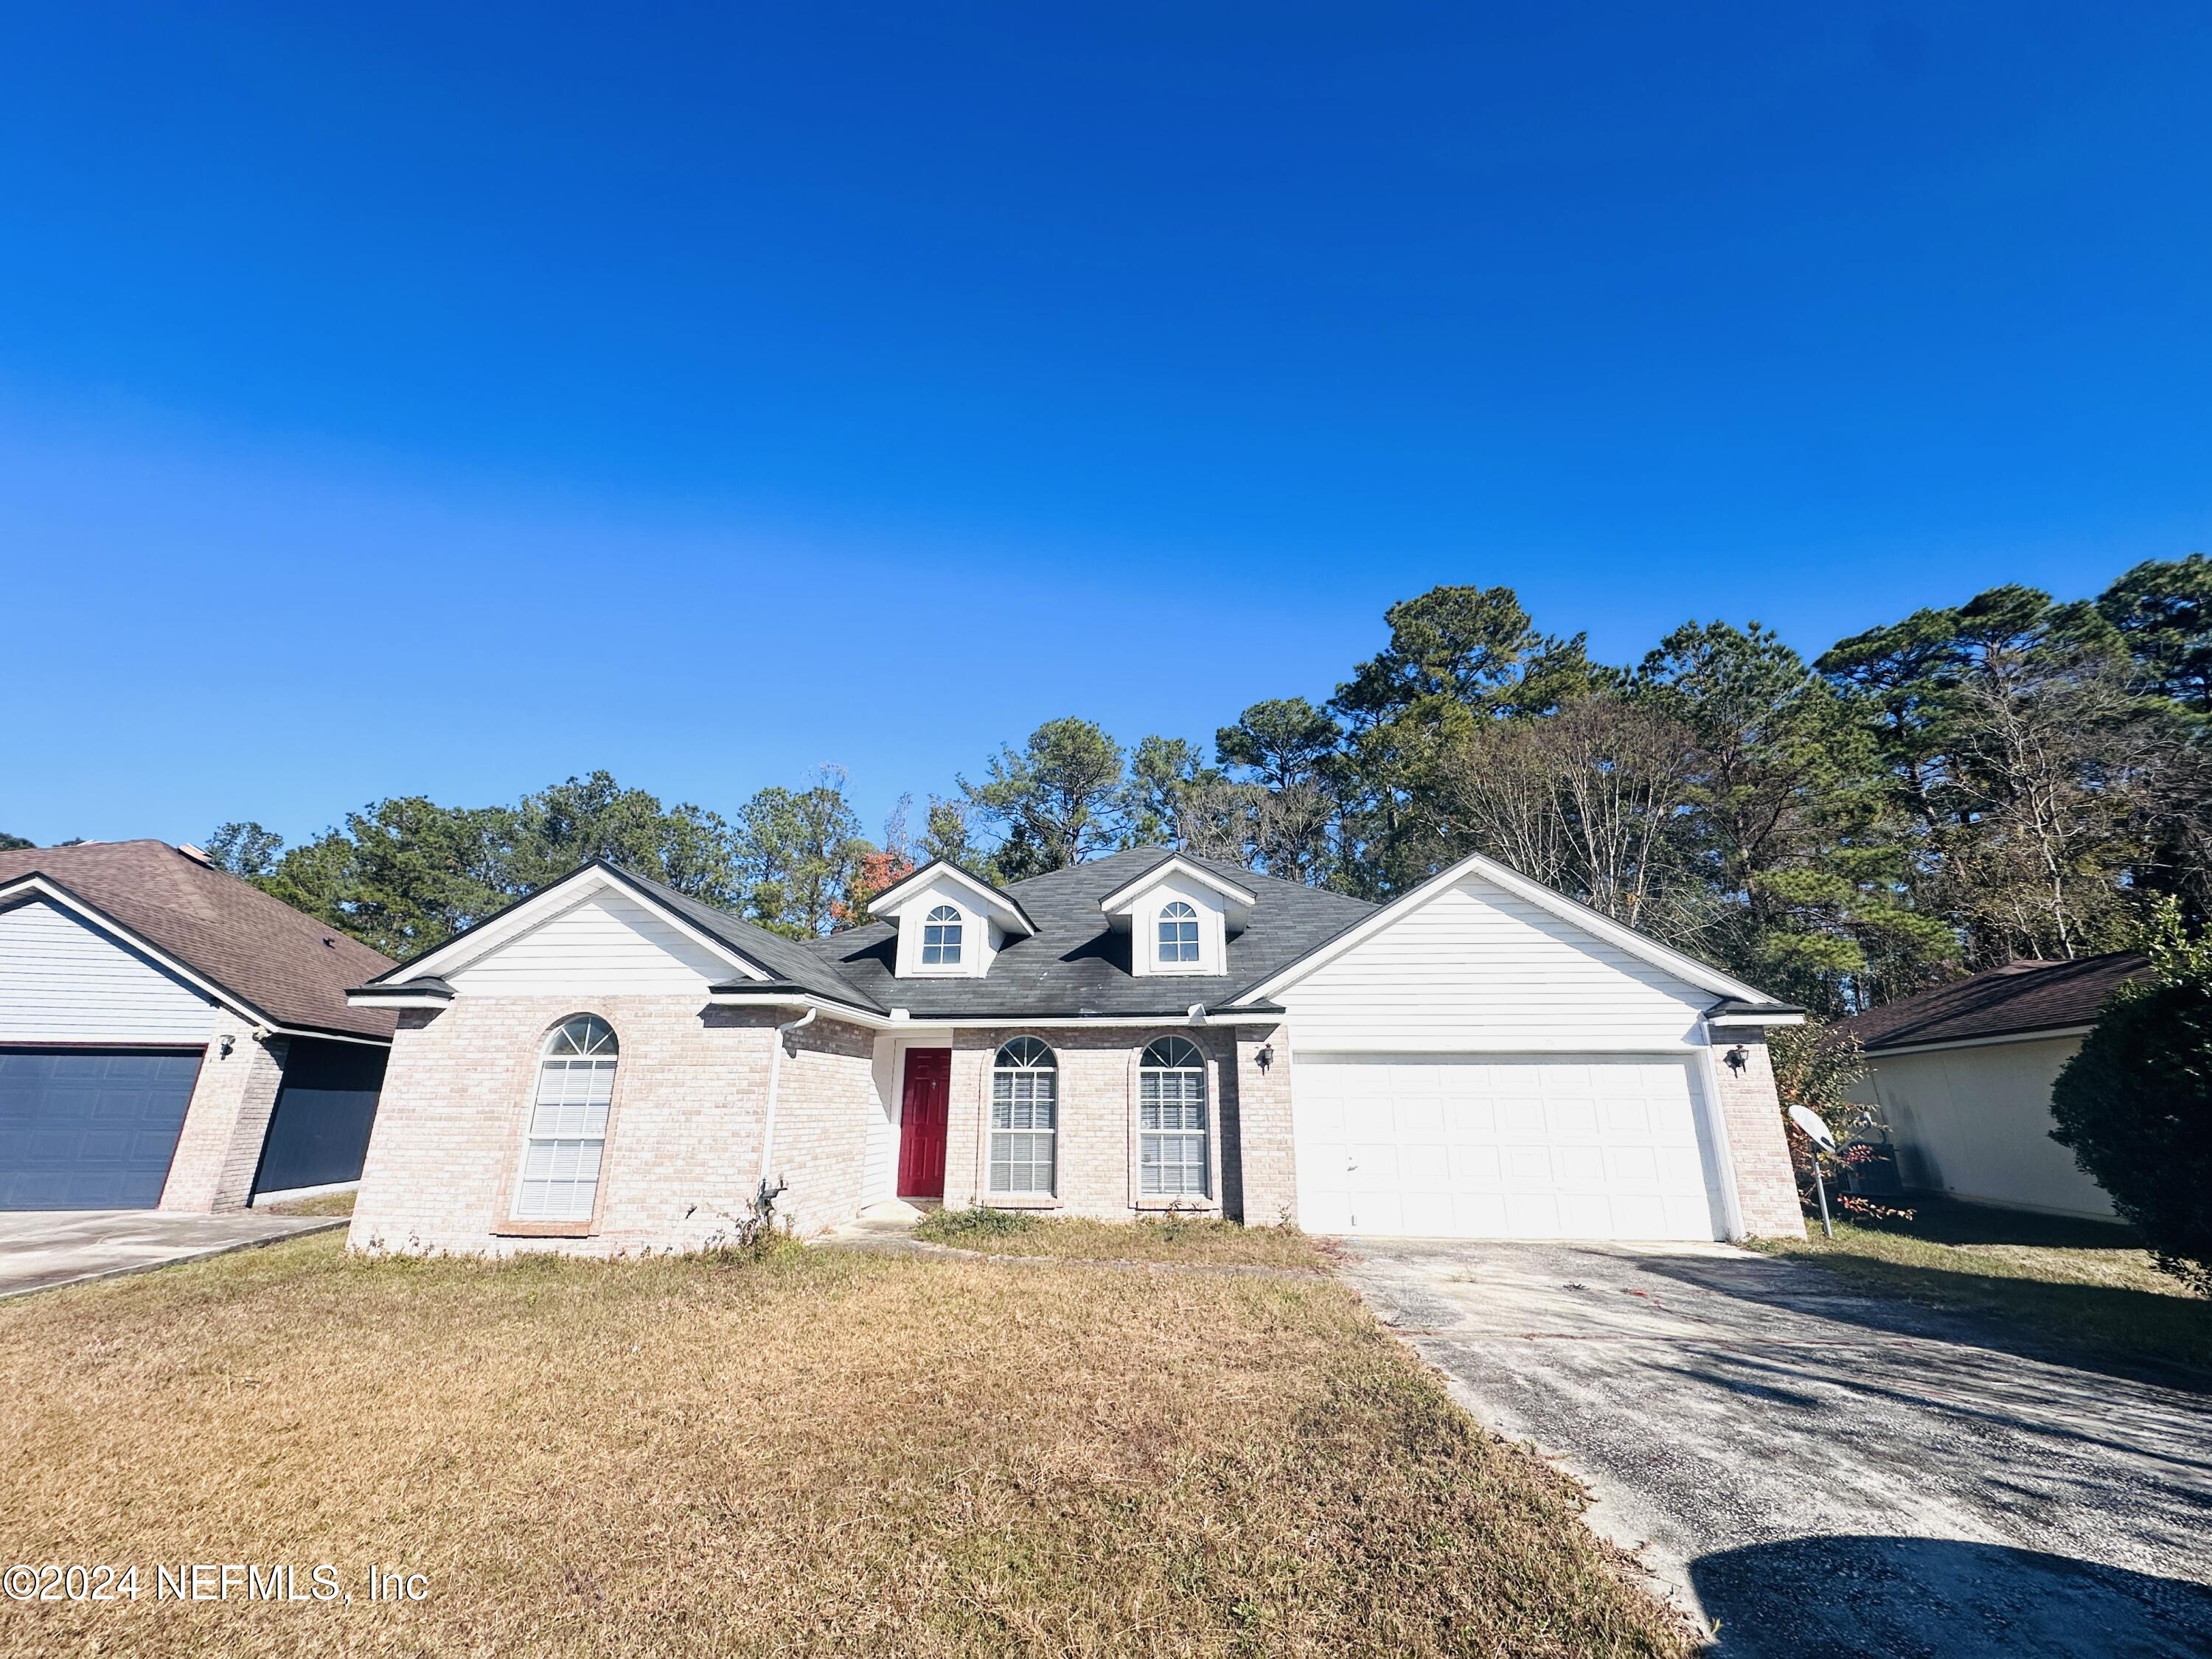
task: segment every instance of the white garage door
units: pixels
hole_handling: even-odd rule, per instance
[[[1495,1056],[1378,1058],[1298,1054],[1292,1074],[1300,1224],[1310,1232],[1511,1238],[1709,1239],[1725,1235],[1688,1063],[1663,1056],[1501,1059]]]

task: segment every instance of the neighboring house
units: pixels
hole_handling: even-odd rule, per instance
[[[1880,1104],[1897,1152],[1899,1174],[1905,1185],[1979,1202],[2083,1217],[2112,1218],[2107,1195],[2051,1137],[2051,1086],[2112,992],[2146,965],[2139,953],[2120,953],[2069,962],[2021,961],[1869,1011],[1845,1023],[1864,1048],[1869,1069],[1862,1097]]]
[[[1649,1239],[1802,1234],[1764,1030],[1802,1017],[1745,985],[1477,856],[1383,907],[1156,848],[1125,852],[1001,889],[947,862],[931,863],[872,901],[877,922],[821,940],[793,941],[605,864],[591,864],[353,994],[361,1006],[398,1011],[399,1030],[350,1235],[356,1247],[483,1252],[557,1247],[603,1253],[697,1245],[726,1225],[766,1176],[787,1182],[781,1212],[810,1232],[890,1198],[1119,1218],[1171,1209],[1338,1233]]]
[[[389,966],[389,959],[210,865],[204,854],[152,840],[0,851],[0,1210],[143,1208],[200,1212],[241,1208],[257,1195],[346,1184],[358,1178],[394,1024],[388,1012],[348,1006],[346,988]]]

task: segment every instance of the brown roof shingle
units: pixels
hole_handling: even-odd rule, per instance
[[[1924,1044],[2032,1033],[2091,1024],[2112,992],[2146,966],[2146,958],[2137,952],[2123,952],[2071,961],[2021,961],[1870,1010],[1844,1023],[1869,1054]]]
[[[280,1025],[389,1039],[396,1023],[391,1011],[348,1006],[345,990],[392,967],[391,960],[358,941],[162,842],[148,840],[0,851],[0,888],[33,872],[42,875]]]

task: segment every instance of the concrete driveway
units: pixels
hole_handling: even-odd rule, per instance
[[[2212,1398],[2202,1376],[2104,1371],[2038,1347],[2033,1334],[1854,1293],[1821,1270],[1717,1245],[1628,1247],[1358,1240],[1345,1269],[1382,1318],[1449,1376],[1461,1401],[1500,1434],[1534,1443],[1593,1488],[1592,1524],[1629,1549],[1717,1632],[1723,1655],[2212,1655]]]
[[[133,1272],[348,1224],[344,1218],[282,1216],[255,1212],[210,1216],[169,1214],[143,1210],[0,1212],[0,1297],[83,1280]]]

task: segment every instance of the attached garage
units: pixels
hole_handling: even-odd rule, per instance
[[[200,1067],[202,1054],[195,1050],[0,1048],[0,1210],[151,1208],[161,1197]]]
[[[215,866],[204,853],[151,841],[0,850],[0,1209],[16,1211],[157,1208],[175,1213],[238,1210],[254,1197],[257,1170],[277,1183],[338,1183],[357,1179],[393,1019],[389,1012],[351,1008],[346,987],[388,964],[386,958]]]
[[[1708,1239],[1727,1237],[1726,1213],[1694,1073],[1687,1058],[1662,1055],[1300,1055],[1294,1075],[1297,1170],[1300,1224],[1312,1232],[1486,1238]]]

